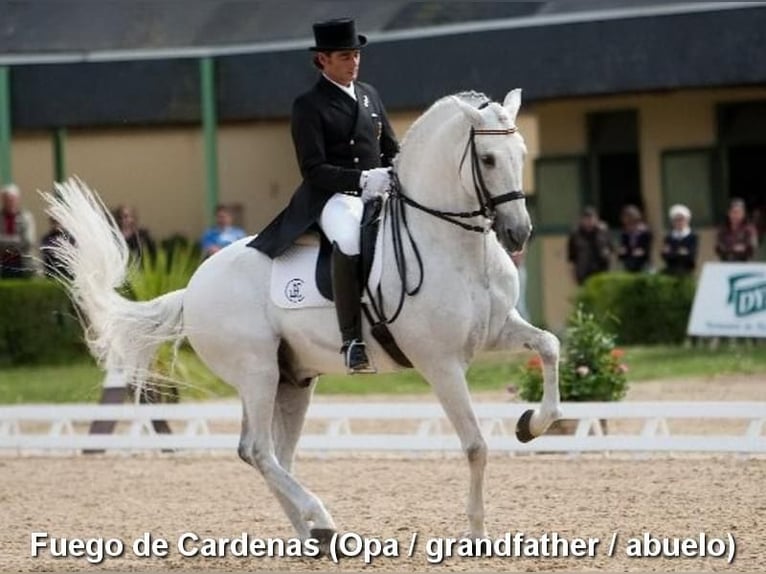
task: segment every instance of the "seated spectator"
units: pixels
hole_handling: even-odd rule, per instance
[[[666,266],[663,272],[670,275],[680,276],[690,275],[695,269],[698,246],[698,238],[695,232],[690,228],[691,212],[686,206],[678,204],[671,207],[669,211],[669,216],[671,223],[671,229],[665,236],[663,245],[662,256]]]
[[[19,187],[14,184],[6,184],[0,190],[0,278],[26,278],[34,275],[34,262],[31,256],[32,249],[35,244],[35,222],[30,212],[21,208]]]
[[[638,207],[631,205],[627,205],[622,209],[621,218],[623,227],[620,237],[620,244],[618,248],[618,256],[625,270],[629,272],[639,272],[647,270],[649,266],[652,242],[652,233],[644,222],[642,214]]]
[[[735,197],[730,203],[726,222],[719,228],[716,241],[715,250],[721,261],[731,261],[742,262],[752,260],[758,247],[757,231],[746,219],[746,210],[744,201]]]
[[[132,256],[137,262],[141,261],[144,255],[148,255],[151,261],[155,260],[156,253],[156,245],[153,239],[147,230],[138,226],[137,218],[132,208],[125,206],[119,206],[114,212],[114,219],[123,235]]]
[[[72,275],[67,264],[52,248],[56,247],[63,242],[73,242],[72,238],[66,233],[57,220],[49,217],[50,226],[49,231],[42,237],[40,249],[43,263],[43,271],[45,276],[54,279],[60,278],[71,279]]]
[[[592,207],[586,207],[583,211],[578,226],[570,235],[568,241],[568,260],[572,267],[573,279],[581,286],[590,275],[609,270],[612,246],[606,224],[600,221],[596,210]]]
[[[229,209],[226,206],[220,205],[216,209],[216,225],[205,231],[200,241],[203,257],[207,258],[230,244],[246,236],[245,230],[233,225],[233,217]]]

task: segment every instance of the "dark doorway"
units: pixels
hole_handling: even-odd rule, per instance
[[[612,229],[621,227],[620,212],[625,205],[633,204],[643,210],[643,202],[641,190],[638,128],[638,113],[634,110],[617,110],[588,114],[588,141],[592,187],[586,197],[598,210],[601,217]]]
[[[598,207],[601,217],[612,229],[621,227],[620,214],[623,207],[630,204],[635,205],[643,211],[643,201],[641,192],[639,159],[637,153],[624,153],[620,154],[605,154],[597,157]]]
[[[766,101],[761,100],[724,104],[718,106],[718,134],[722,159],[725,193],[721,194],[718,207],[720,219],[724,220],[729,199],[735,197],[744,199],[751,219],[757,219],[760,231],[764,231],[764,209],[766,209],[766,132]],[[755,218],[756,212],[760,212],[760,217]]]
[[[737,197],[743,199],[746,203],[748,212],[752,213],[753,209],[766,207],[766,145],[743,145],[729,147],[727,156],[729,187],[729,198]]]

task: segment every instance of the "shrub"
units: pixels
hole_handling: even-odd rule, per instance
[[[680,278],[657,274],[604,273],[592,276],[578,292],[577,303],[586,310],[594,314],[597,320],[614,328],[619,342],[624,345],[642,344],[678,343],[683,341],[694,296],[695,285],[691,278]]]
[[[0,365],[27,365],[60,363],[87,357],[87,351],[78,319],[66,292],[60,284],[54,281],[45,279],[0,280]]]
[[[154,258],[148,257],[143,258],[138,266],[129,273],[127,287],[130,296],[139,301],[149,300],[178,289],[185,288],[200,263],[200,252],[193,247],[177,243],[168,248],[160,248]]]
[[[578,307],[569,319],[559,371],[560,394],[563,401],[615,401],[623,398],[627,390],[626,366],[622,361],[623,352],[615,347],[615,337],[603,329],[593,314],[589,313]],[[542,397],[543,386],[542,365],[539,357],[533,357],[521,370],[521,380],[519,385],[520,397],[526,401],[539,402]]]
[[[56,281],[45,279],[0,280],[0,366],[54,364],[87,358],[88,354],[79,320],[64,288]],[[176,240],[174,249],[159,249],[156,258],[145,258],[140,266],[133,270],[123,292],[133,299],[147,300],[176,289],[185,287],[200,261],[199,251]],[[160,352],[163,362],[170,364],[172,354],[167,347]]]

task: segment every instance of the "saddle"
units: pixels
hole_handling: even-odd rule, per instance
[[[287,309],[301,309],[334,306],[331,267],[332,244],[317,226],[298,238],[291,247],[273,261],[270,289],[272,301],[279,307]],[[360,242],[360,265],[358,271],[361,279],[360,284],[367,286],[362,295],[362,310],[371,327],[372,335],[399,365],[410,368],[412,364],[397,345],[386,324],[376,319],[371,311],[369,294],[376,292],[382,273],[382,236],[379,232],[383,201],[378,199],[365,204],[361,225]]]

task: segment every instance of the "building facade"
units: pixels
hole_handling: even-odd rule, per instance
[[[310,21],[343,15],[354,16],[372,40],[364,52],[361,77],[379,88],[399,136],[429,104],[444,95],[472,88],[500,100],[510,88],[525,89],[520,125],[531,151],[525,180],[537,231],[526,260],[530,276],[528,296],[534,319],[558,330],[564,323],[574,291],[565,257],[566,236],[584,205],[594,204],[613,227],[622,204],[639,204],[658,238],[665,228],[667,206],[677,202],[687,203],[702,234],[702,259],[712,258],[712,234],[730,196],[744,197],[751,209],[762,206],[766,185],[760,168],[766,148],[766,5],[750,2],[687,3],[668,1],[562,2],[488,3],[357,2],[342,15],[334,3],[315,3],[288,22],[259,2],[232,21],[226,1],[194,3],[196,13],[184,19],[157,13],[155,36],[163,39],[162,26],[173,32],[165,45],[154,45],[148,35],[139,46],[128,45],[125,36],[102,34],[96,48],[75,44],[87,35],[72,34],[70,46],[54,44],[31,53],[34,38],[50,41],[51,34],[30,28],[46,19],[55,24],[79,11],[15,15],[19,37],[0,54],[0,178],[16,180],[25,191],[24,200],[42,222],[41,204],[32,189],[50,189],[52,181],[75,173],[99,191],[110,206],[126,203],[136,207],[142,224],[161,237],[178,233],[195,239],[209,222],[214,202],[234,205],[241,224],[255,233],[288,201],[299,180],[288,128],[291,101],[317,78],[308,54]],[[103,14],[104,22],[146,32],[146,21]],[[223,45],[227,37],[239,39],[242,45]]]

